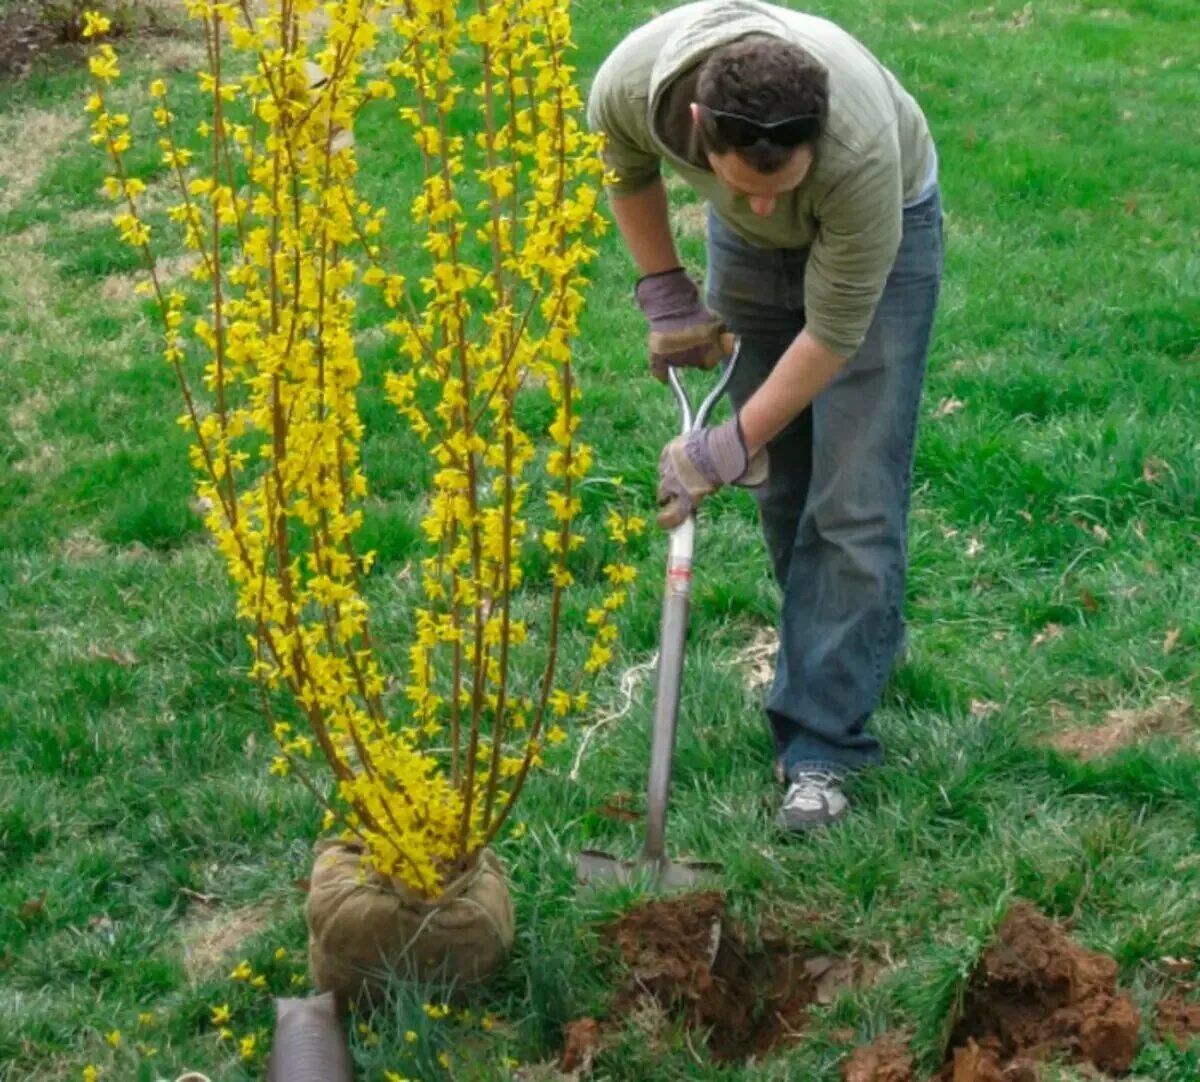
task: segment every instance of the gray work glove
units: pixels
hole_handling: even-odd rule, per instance
[[[768,479],[768,460],[765,448],[749,458],[737,417],[716,427],[706,428],[679,436],[666,445],[660,454],[657,499],[660,510],[657,516],[658,526],[670,530],[683,523],[703,498],[725,484],[735,484],[745,487],[758,487]]]
[[[635,285],[635,297],[650,325],[648,340],[650,367],[655,377],[665,383],[669,366],[712,368],[726,355],[721,343],[722,322],[700,302],[698,289],[681,266],[674,269],[644,276]]]

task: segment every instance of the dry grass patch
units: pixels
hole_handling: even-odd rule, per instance
[[[109,275],[100,286],[100,296],[106,301],[117,303],[125,303],[134,299],[138,283],[147,280],[147,273],[143,270],[136,272]],[[200,253],[190,251],[155,261],[159,282],[170,282],[191,273],[201,262]]]
[[[83,125],[83,116],[42,109],[28,109],[0,119],[0,213],[11,211],[37,183],[47,167],[52,162],[64,145],[80,131]]]
[[[776,629],[772,627],[760,627],[749,644],[730,658],[730,665],[741,671],[743,683],[747,690],[753,692],[768,686],[774,680],[775,660],[778,650],[778,637]]]
[[[674,213],[675,225],[683,236],[694,238],[704,238],[706,234],[707,212],[707,203],[690,203],[675,208]]]
[[[192,907],[180,931],[184,966],[190,982],[197,983],[216,974],[244,942],[265,929],[271,923],[272,913],[267,905],[253,906],[232,910],[225,910],[201,901]]]
[[[1162,735],[1195,738],[1196,732],[1193,707],[1190,701],[1178,696],[1160,696],[1148,707],[1115,709],[1108,712],[1101,724],[1071,727],[1054,735],[1048,742],[1055,749],[1084,761],[1088,761],[1109,755],[1145,737]]]
[[[80,529],[72,532],[57,543],[56,550],[62,558],[71,563],[89,562],[107,554],[109,549],[106,543],[86,529]]]

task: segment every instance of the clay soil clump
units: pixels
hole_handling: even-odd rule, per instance
[[[913,1057],[907,1048],[904,1038],[895,1034],[884,1034],[871,1044],[857,1049],[843,1065],[842,1072],[844,1082],[913,1082],[915,1067]]]
[[[707,892],[647,903],[634,909],[605,928],[603,937],[616,948],[629,974],[613,1004],[613,1015],[619,1018],[635,1011],[648,999],[670,1016],[707,1036],[708,1047],[715,1061],[728,1062],[759,1057],[799,1039],[807,1025],[810,1006],[830,1001],[851,981],[852,969],[845,961],[803,950],[784,941],[768,940],[752,950],[727,916],[722,894]]]
[[[1026,902],[1015,905],[997,932],[997,941],[984,953],[968,985],[962,1013],[952,1035],[950,1056],[936,1078],[941,1082],[1032,1082],[1036,1077],[1035,1062],[1054,1057],[1085,1063],[1103,1072],[1118,1075],[1127,1072],[1138,1049],[1139,1014],[1130,997],[1116,988],[1117,965],[1111,957],[1081,948],[1057,925]]]
[[[1192,1041],[1200,1039],[1200,1002],[1187,1002],[1175,996],[1159,1001],[1154,1026],[1155,1032],[1161,1040],[1174,1042],[1179,1048],[1186,1048]]]

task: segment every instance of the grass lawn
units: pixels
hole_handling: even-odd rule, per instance
[[[1200,218],[1195,214],[1200,53],[1194,0],[823,0],[813,5],[861,37],[924,104],[940,148],[948,262],[917,452],[908,601],[909,652],[875,721],[890,750],[887,765],[853,784],[854,815],[819,838],[784,840],[772,829],[776,790],[755,685],[777,601],[748,496],[723,492],[703,509],[670,839],[674,851],[724,861],[728,905],[754,938],[767,927],[850,964],[858,978],[809,1012],[803,1039],[754,1064],[715,1064],[699,1036],[663,1017],[615,1013],[610,999],[623,977],[596,929],[635,901],[630,891],[575,894],[574,853],[588,845],[634,853],[641,824],[610,812],[614,797],[641,807],[651,682],[634,671],[628,711],[596,732],[573,782],[578,730],[525,793],[526,835],[503,840],[520,925],[513,959],[465,1017],[429,1018],[419,992],[403,990],[354,1042],[363,1078],[493,1079],[554,1077],[565,1023],[587,1016],[613,1022],[595,1079],[836,1079],[851,1048],[900,1030],[927,1078],[938,1065],[971,969],[1013,899],[1028,899],[1089,947],[1112,955],[1144,1018],[1134,1076],[1164,1082],[1200,1078],[1200,1052],[1157,1037],[1154,1004],[1167,993],[1191,997],[1200,947],[1200,558]],[[175,386],[98,191],[105,165],[86,141],[83,66],[63,57],[0,86],[0,803],[0,1081],[72,1079],[93,1062],[107,1079],[157,1079],[192,1066],[224,1082],[261,1077],[274,995],[304,984],[303,887],[320,816],[300,786],[274,779],[230,589],[196,515]],[[675,429],[672,401],[647,377],[629,264],[613,232],[603,242],[578,353],[598,476],[623,475],[648,513],[659,446]],[[369,543],[381,556],[370,594],[385,640],[399,645],[407,629],[407,564],[421,552],[415,513],[421,487],[382,387],[389,346],[363,326]],[[621,664],[593,694],[595,718],[622,707],[621,670],[648,662],[656,647],[663,536],[643,540]],[[657,7],[640,0],[577,0],[574,13],[584,83],[611,47]],[[407,154],[381,102],[357,133],[366,190],[398,207]],[[182,87],[199,51],[179,36],[127,42],[122,51],[138,85],[163,70]],[[698,209],[687,191],[672,192],[688,263],[703,268]],[[130,160],[152,181],[155,153],[148,139]],[[242,959],[266,979],[261,989],[229,976]],[[225,1003],[234,1039],[221,1040],[211,1009]],[[120,94],[133,112],[148,100],[132,81]]]

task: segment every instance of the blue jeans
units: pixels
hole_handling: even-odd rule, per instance
[[[907,566],[907,523],[916,422],[942,269],[942,211],[938,192],[903,212],[903,239],[864,343],[830,385],[769,444],[770,480],[756,492],[765,540],[782,595],[776,675],[765,704],[776,753],[789,777],[799,768],[816,767],[846,772],[882,759],[881,742],[867,729],[904,638],[902,610]],[[804,325],[803,295],[807,250],[764,250],[746,243],[709,212],[707,303],[741,339],[741,355],[728,393],[738,410],[759,386]]]

